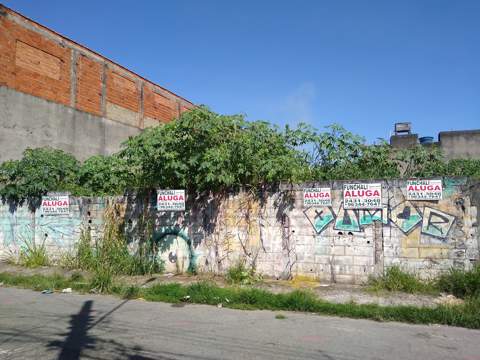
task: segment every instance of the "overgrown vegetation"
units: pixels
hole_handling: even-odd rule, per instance
[[[176,121],[149,129],[125,142],[121,151],[111,156],[94,156],[81,163],[63,151],[46,148],[26,150],[21,160],[7,161],[0,165],[0,196],[7,200],[17,202],[28,199],[32,206],[38,203],[39,197],[49,191],[69,191],[75,195],[109,195],[122,194],[127,190],[178,187],[186,189],[190,192],[219,191],[241,187],[257,189],[283,181],[295,182],[313,180],[442,176],[465,176],[480,177],[480,160],[444,160],[438,148],[418,146],[412,149],[401,150],[393,149],[384,141],[368,146],[362,137],[353,134],[338,125],[327,126],[324,132],[320,132],[302,123],[294,128],[287,126],[283,129],[261,121],[247,121],[240,115],[229,116],[216,114],[203,106],[182,114]]]
[[[368,285],[371,290],[378,291],[396,291],[410,293],[434,293],[438,292],[438,289],[433,281],[421,280],[413,274],[405,272],[397,266],[389,267],[383,276],[375,277],[371,277],[369,280]]]
[[[471,299],[475,298],[480,299],[480,265],[476,264],[471,270],[457,269],[452,269],[448,272],[441,275],[438,278],[430,280],[421,280],[413,274],[408,273],[402,270],[397,266],[392,267],[387,270],[383,276],[379,277],[373,277],[369,279],[368,285],[371,290],[378,291],[384,290],[389,291],[397,291],[409,293],[438,293],[442,292],[452,294],[457,297],[463,299]]]
[[[244,261],[239,261],[228,269],[225,277],[228,283],[231,284],[246,285],[253,284],[261,280],[261,276],[255,273],[255,269],[251,268],[247,268]]]
[[[71,155],[59,150],[48,148],[38,148],[24,150],[23,159],[6,161],[0,165],[0,194],[3,198],[15,203],[28,199],[32,207],[38,206],[39,202],[39,197],[49,191],[71,191],[75,193],[78,186],[78,178],[79,162]]]
[[[437,281],[437,285],[440,291],[450,293],[460,298],[471,298],[475,297],[480,299],[480,264],[477,264],[472,270],[452,269],[447,273],[440,276]]]
[[[34,243],[30,245],[27,241],[20,250],[18,261],[18,263],[24,266],[33,268],[43,266],[48,266],[50,263],[46,249],[44,244],[38,245]]]
[[[79,241],[76,246],[76,253],[71,256],[64,258],[62,264],[65,268],[86,270],[92,272],[91,287],[100,292],[109,292],[113,286],[115,277],[119,275],[140,275],[163,272],[164,266],[163,262],[156,257],[156,250],[153,244],[147,241],[139,245],[140,249],[133,254],[130,253],[127,245],[127,241],[122,230],[122,224],[117,215],[115,207],[109,206],[105,212],[105,225],[102,240],[93,243],[88,231],[83,231]]]
[[[305,291],[294,291],[289,293],[275,294],[262,290],[251,288],[221,288],[211,283],[201,282],[185,286],[175,283],[156,285],[146,288],[116,284],[110,287],[109,292],[127,298],[142,298],[148,301],[158,301],[174,303],[195,303],[215,305],[221,304],[225,307],[240,309],[264,309],[276,311],[294,311],[311,312],[319,314],[355,318],[371,319],[379,321],[397,321],[420,324],[441,324],[471,328],[480,328],[480,300],[476,298],[469,298],[463,305],[441,305],[431,308],[427,307],[363,305],[353,303],[339,304],[330,303],[317,298],[313,293]],[[78,291],[85,292],[90,290],[90,283],[81,280],[57,276],[43,276],[37,275],[29,276],[0,273],[0,281],[7,285],[29,288],[36,290],[48,289],[59,290],[68,287]]]

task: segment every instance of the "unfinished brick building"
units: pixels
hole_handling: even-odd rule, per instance
[[[97,53],[51,30],[0,4],[0,161],[19,158],[24,149],[45,146],[51,146],[71,153],[81,160],[95,154],[109,154],[118,150],[121,142],[145,128],[169,121],[194,106],[191,102],[134,73]]]

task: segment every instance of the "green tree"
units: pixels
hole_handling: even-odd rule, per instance
[[[308,168],[307,155],[300,147],[305,144],[309,135],[303,125],[293,130],[287,128],[283,131],[265,122],[248,122],[240,115],[229,116],[216,114],[203,106],[183,114],[178,120],[147,130],[141,134],[128,140],[119,154],[129,165],[138,187],[183,187],[190,191],[215,191],[243,186],[256,187],[270,182],[287,181],[294,181],[304,176],[304,169]]]
[[[79,187],[76,194],[83,195],[94,195],[99,196],[117,194],[123,194],[126,189],[131,186],[131,173],[127,162],[123,159],[116,155],[106,156],[99,155],[91,157],[84,162],[79,169],[78,177]]]
[[[395,160],[401,177],[405,178],[416,177],[424,177],[444,175],[450,175],[446,170],[443,155],[440,149],[436,146],[427,147],[420,145],[418,145],[412,148],[399,150],[395,151]]]
[[[73,156],[62,151],[46,147],[48,148],[27,149],[24,151],[22,159],[6,161],[0,167],[0,195],[4,199],[11,201],[16,202],[29,198],[32,203],[39,200],[40,196],[50,191],[75,191],[77,186],[79,163]]]
[[[327,131],[320,133],[316,133],[311,140],[313,143],[313,149],[311,155],[311,162],[314,169],[314,175],[317,180],[351,179],[386,178],[395,177],[399,175],[396,163],[392,157],[392,152],[391,148],[384,140],[380,140],[379,144],[373,145],[367,145],[363,138],[348,131],[338,124],[326,126]]]
[[[410,149],[394,149],[382,139],[374,145],[367,145],[363,138],[350,132],[336,124],[327,126],[325,131],[319,132],[303,123],[295,127],[280,128],[263,121],[246,121],[242,115],[220,115],[204,107],[199,107],[181,115],[179,119],[157,127],[148,129],[123,143],[121,152],[110,156],[93,156],[81,164],[72,156],[62,151],[49,148],[27,149],[22,159],[4,162],[0,167],[0,197],[17,202],[28,198],[33,202],[49,191],[69,191],[76,195],[112,195],[123,194],[127,188],[139,190],[158,188],[185,188],[190,193],[207,191],[220,192],[241,187],[257,189],[283,181],[293,182],[344,179],[398,178],[438,176],[463,176],[480,177],[480,160],[464,159],[445,161],[438,146],[426,147],[419,145]]]

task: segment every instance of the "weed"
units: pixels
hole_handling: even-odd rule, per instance
[[[16,286],[24,288],[32,289],[37,291],[41,291],[46,289],[59,290],[69,287],[77,291],[82,291],[80,292],[88,291],[90,288],[87,283],[77,280],[68,279],[60,275],[45,276],[43,275],[17,275],[6,273],[0,273],[0,282],[2,282],[6,285]]]
[[[79,246],[78,255],[80,266],[95,271],[102,271],[104,268],[109,270],[114,275],[141,275],[162,272],[164,267],[162,262],[157,259],[153,246],[150,242],[141,244],[137,253],[132,256],[127,247],[127,241],[121,229],[121,223],[117,218],[114,207],[109,207],[105,212],[105,226],[102,241],[101,239],[93,248],[89,237],[85,237],[84,242]]]
[[[448,272],[441,275],[435,280],[425,281],[420,280],[415,276],[405,272],[396,266],[389,268],[383,276],[375,278],[370,278],[368,283],[370,290],[378,291],[382,290],[393,291],[401,291],[409,293],[429,293],[434,294],[440,292],[444,292],[452,294],[459,298],[471,298],[480,297],[480,265],[477,264],[472,270],[452,269]]]
[[[180,303],[181,299],[187,297],[187,289],[179,284],[177,283],[172,283],[168,284],[161,284],[155,285],[149,288],[145,289],[143,296],[146,300],[151,301],[161,301],[173,303]]]
[[[308,291],[295,290],[295,291],[289,293],[283,294],[277,294],[280,301],[279,308],[289,310],[295,311],[316,312],[319,301],[312,292]]]
[[[44,244],[38,245],[33,241],[31,242],[25,241],[24,245],[20,251],[19,258],[19,264],[24,266],[33,268],[43,266],[48,266],[50,262],[47,254],[46,249]]]
[[[276,314],[275,317],[275,319],[282,319],[280,320],[286,319],[286,316],[282,314]]]
[[[95,290],[101,293],[106,293],[111,292],[113,284],[113,277],[111,273],[106,269],[102,269],[101,271],[96,271],[93,276],[90,282],[90,288]]]
[[[90,232],[82,229],[80,236],[79,243],[78,241],[76,251],[76,255],[73,262],[75,267],[76,268],[84,270],[90,270],[94,267],[95,263],[95,254],[94,249],[92,246],[92,242]]]
[[[121,221],[119,220],[114,207],[108,207],[105,212],[105,223],[102,240],[93,243],[89,231],[82,231],[74,256],[66,255],[62,258],[62,265],[68,268],[86,270],[93,273],[93,277],[91,281],[91,287],[100,292],[111,292],[115,276],[120,275],[141,275],[162,272],[164,268],[162,262],[156,258],[153,245],[147,242],[141,245],[138,252],[134,255],[130,254],[127,245],[127,241],[122,231]]]
[[[228,283],[232,284],[236,284],[245,285],[252,284],[260,280],[260,276],[255,274],[255,269],[250,267],[250,269],[246,267],[243,261],[238,262],[227,270],[226,279]]]
[[[480,298],[480,264],[476,264],[472,270],[452,269],[447,273],[441,275],[437,280],[437,285],[440,291],[448,292],[460,298],[467,298],[476,297]]]
[[[141,293],[141,289],[137,286],[133,285],[131,286],[129,286],[123,289],[121,289],[121,294],[124,299],[132,299],[139,298]]]
[[[383,276],[370,278],[368,284],[370,289],[376,291],[382,290],[393,291],[399,291],[409,293],[434,293],[438,292],[434,282],[430,281],[423,281],[419,279],[414,275],[403,271],[398,266],[394,266],[387,269],[386,273]]]

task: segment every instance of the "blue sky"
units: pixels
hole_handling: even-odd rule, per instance
[[[220,113],[245,113],[250,120],[267,120],[281,125],[307,122],[318,128],[334,122],[372,141],[379,137],[388,138],[395,122],[411,120],[415,131],[422,135],[437,135],[438,131],[480,128],[480,1],[476,0],[318,1],[178,0],[160,1],[64,1],[1,0],[4,4],[127,67],[145,77],[199,104],[205,104]]]

